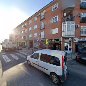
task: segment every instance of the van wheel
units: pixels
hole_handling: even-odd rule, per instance
[[[60,84],[60,82],[59,78],[55,73],[51,73],[50,76],[54,84]]]
[[[31,64],[29,60],[27,60],[27,64],[31,65],[29,64]]]

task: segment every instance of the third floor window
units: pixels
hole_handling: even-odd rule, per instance
[[[58,21],[58,16],[56,16],[52,18],[51,21],[53,23],[59,22]]]
[[[41,29],[44,29],[45,27],[45,26],[44,22],[41,22]]]
[[[35,24],[34,29],[37,29],[37,25],[36,26]]]
[[[52,7],[52,11],[55,11],[58,7],[58,3],[54,4]]]

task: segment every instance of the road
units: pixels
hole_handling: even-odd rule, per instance
[[[51,78],[50,80],[49,76],[35,68],[31,66],[26,63],[26,55],[23,54],[25,53],[21,54],[23,53],[13,52],[13,53],[11,52],[9,53],[2,53],[2,57],[0,57],[1,61],[2,61],[3,71],[3,80],[5,81],[6,85],[7,86],[56,86],[56,85],[52,83]],[[68,60],[67,66],[68,64],[69,75],[67,80],[64,84],[63,86],[85,86],[86,84],[86,66],[76,62],[75,60],[70,60],[69,62]]]

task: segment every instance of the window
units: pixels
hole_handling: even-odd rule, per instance
[[[22,36],[22,39],[26,39],[26,36]]]
[[[34,21],[37,21],[37,17],[34,17]]]
[[[58,28],[54,28],[56,29],[52,29],[52,34],[54,34],[58,33]]]
[[[29,24],[33,23],[31,22],[33,21],[29,20]]]
[[[35,54],[31,55],[31,58],[38,59],[39,59],[39,53],[33,53]]]
[[[86,9],[86,0],[81,0],[80,7],[80,9]]]
[[[59,58],[55,57],[56,56],[51,56],[50,64],[57,65],[55,66],[60,66],[60,62]]]
[[[45,54],[41,54],[40,59],[41,61],[52,64],[58,66],[60,66],[60,62],[59,58],[55,57],[56,56],[52,56]]]
[[[41,11],[41,20],[45,18],[45,9],[42,13]]]
[[[52,7],[52,11],[55,11],[58,7],[58,3],[54,4]]]
[[[81,36],[86,36],[86,26],[81,26]]]
[[[37,29],[37,25],[36,26],[35,24],[34,29]]]
[[[80,23],[86,23],[86,13],[81,13],[81,16]]]
[[[30,34],[29,37],[30,39],[32,36],[32,34]]]
[[[43,23],[45,22],[41,22],[41,29],[44,29],[45,24]]]
[[[29,30],[30,31],[33,29],[30,27]]]
[[[58,16],[56,16],[52,18],[51,21],[53,23],[59,22],[58,21]]]
[[[37,33],[34,33],[34,37],[37,37]]]
[[[41,38],[45,38],[45,35],[43,30],[41,33]]]
[[[23,33],[24,33],[24,29],[23,31],[20,32]]]

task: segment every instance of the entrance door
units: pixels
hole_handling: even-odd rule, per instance
[[[71,53],[72,51],[72,42],[65,42],[64,45],[65,50],[67,53]]]

